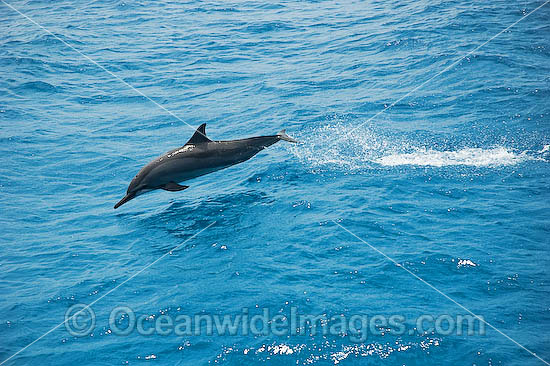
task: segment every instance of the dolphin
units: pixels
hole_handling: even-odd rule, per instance
[[[252,137],[243,139],[224,141],[214,141],[207,138],[205,130],[207,124],[201,124],[194,134],[184,146],[174,149],[153,160],[142,168],[130,183],[126,195],[113,207],[116,209],[125,203],[140,195],[153,190],[160,189],[168,191],[181,191],[190,187],[178,183],[220,170],[245,161],[251,158],[265,148],[281,140],[296,143],[298,142],[287,135],[284,129],[275,135]]]

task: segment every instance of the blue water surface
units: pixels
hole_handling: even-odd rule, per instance
[[[544,3],[540,1],[292,1],[76,1],[7,0],[0,4],[0,210],[0,362],[11,365],[113,365],[153,363],[167,365],[541,365],[550,360],[550,101],[550,4],[542,7],[453,66],[454,62]],[[151,323],[163,315],[257,315],[265,311],[288,316],[293,308],[301,314],[351,317],[355,315],[405,316],[407,333],[399,334],[380,325],[364,339],[354,339],[352,331],[326,334],[209,334],[203,329],[197,334],[115,335],[108,318],[116,306],[127,306]],[[278,143],[243,164],[185,183],[191,187],[183,192],[155,191],[112,210],[136,172],[154,157],[185,143],[199,124],[207,122],[207,135],[218,140],[273,134],[284,128],[302,144]],[[454,317],[469,314],[467,309],[494,325],[472,335],[415,330],[415,319],[421,315]],[[62,322],[73,304],[90,304],[97,320],[94,329],[83,337],[70,334]]]

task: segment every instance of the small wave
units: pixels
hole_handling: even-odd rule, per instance
[[[31,82],[22,83],[14,89],[19,93],[33,93],[37,92],[44,93],[55,93],[63,90],[59,87],[42,81],[35,81]]]

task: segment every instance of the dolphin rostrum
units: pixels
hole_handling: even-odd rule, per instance
[[[244,139],[225,141],[213,141],[206,137],[205,128],[207,124],[202,124],[187,143],[183,146],[170,151],[152,161],[142,168],[132,180],[125,195],[114,207],[115,209],[134,198],[144,193],[158,189],[163,189],[169,191],[181,191],[189,187],[178,183],[211,173],[248,160],[265,148],[281,140],[296,143],[297,141],[287,135],[284,129],[275,135],[253,137]]]

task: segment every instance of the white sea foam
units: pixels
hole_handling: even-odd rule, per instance
[[[351,357],[357,359],[365,358],[375,356],[379,358],[386,358],[396,352],[414,352],[417,350],[427,351],[431,348],[440,346],[440,340],[436,338],[430,338],[428,337],[415,344],[411,342],[403,343],[397,341],[393,344],[366,343],[354,344],[344,344],[340,345],[335,342],[326,341],[321,344],[313,344],[309,345],[305,344],[290,345],[284,344],[264,344],[256,348],[253,347],[245,348],[241,351],[232,347],[225,347],[222,354],[241,353],[249,356],[254,355],[260,358],[285,360],[284,357],[293,356],[301,357],[308,356],[305,360],[304,364],[315,364],[319,361],[330,362],[335,365],[339,365],[345,360]],[[292,359],[286,358],[287,362]]]
[[[418,150],[410,153],[397,153],[384,156],[375,161],[381,165],[386,166],[408,165],[441,167],[458,165],[482,167],[513,165],[531,159],[525,152],[517,153],[504,147],[495,147],[486,149],[478,148],[465,148],[456,150],[444,151],[440,151],[423,148],[418,148]]]
[[[405,138],[378,133],[367,127],[357,129],[350,132],[350,128],[340,123],[336,123],[320,127],[299,137],[302,144],[289,146],[293,154],[305,164],[314,169],[327,169],[335,167],[339,169],[350,171],[380,167],[413,166],[445,167],[450,166],[489,167],[511,166],[530,160],[546,160],[544,155],[549,155],[550,147],[546,144],[541,151],[519,151],[505,146],[473,147],[462,147],[454,149],[441,149],[433,148],[433,141],[410,141]]]

